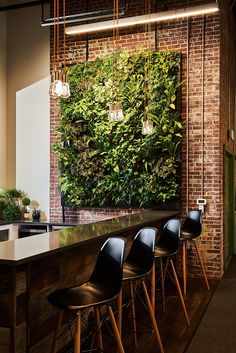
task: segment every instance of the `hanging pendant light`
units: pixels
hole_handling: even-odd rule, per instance
[[[143,121],[142,128],[142,134],[145,135],[150,135],[154,133],[154,129],[152,120],[150,119],[146,119],[148,120]]]
[[[119,34],[119,29],[118,27],[113,30],[113,46],[112,69],[112,101],[109,105],[109,111],[108,115],[109,121],[114,122],[118,122],[122,121],[124,117],[122,103],[121,104],[120,93],[120,69],[118,60],[119,58],[119,50],[118,46]],[[113,21],[114,23],[118,23],[119,15],[119,0],[114,0],[114,8]],[[114,51],[116,54],[116,64],[115,62]],[[116,71],[116,76],[115,73],[115,69]]]
[[[54,0],[54,53],[53,68],[53,72],[51,75],[51,82],[49,88],[49,96],[55,99],[62,98],[67,99],[70,95],[70,89],[69,85],[67,81],[67,77],[65,67],[65,0],[63,0],[63,6],[64,28],[64,41],[63,45],[64,51],[64,55],[63,74],[59,68],[59,27],[60,7],[59,9],[60,4],[59,0]]]
[[[68,75],[64,74],[62,76],[62,89],[61,98],[65,99],[70,97],[70,87],[68,82],[67,81],[67,76]]]
[[[53,51],[53,72],[51,75],[51,82],[49,88],[49,96],[55,99],[59,98],[62,92],[62,82],[60,78],[60,75],[58,67],[58,48],[59,30],[59,26],[57,26],[57,20],[59,17],[59,0],[54,0],[54,31],[53,46],[54,50]]]
[[[64,72],[62,78],[62,92],[61,96],[64,100],[65,99],[70,97],[70,88],[69,84],[67,80],[66,67],[66,35],[65,31],[66,27],[66,9],[65,0],[63,0],[63,15],[64,19],[63,30],[63,49],[64,53],[63,58],[64,62],[63,66],[63,70]]]
[[[120,102],[116,102],[109,105],[109,121],[117,122],[122,121],[124,117],[123,113],[122,104]]]
[[[150,69],[151,67],[151,39],[150,41],[151,35],[151,25],[149,22],[146,26],[146,31],[149,35],[148,48],[148,54],[146,59],[145,57],[145,66],[144,71],[145,69],[144,92],[144,119],[142,123],[142,128],[141,133],[144,135],[150,135],[154,133],[154,129],[153,122],[150,116],[152,113],[152,74]],[[151,9],[151,1],[149,0],[145,0],[145,5],[147,17],[148,18],[150,17]]]

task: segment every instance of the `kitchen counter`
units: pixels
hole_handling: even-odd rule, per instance
[[[159,221],[176,215],[176,211],[162,211],[150,212],[144,211],[139,213],[88,224],[83,224],[69,228],[65,228],[60,230],[19,239],[12,240],[0,243],[0,264],[17,265],[25,263],[56,252],[78,246],[78,244],[92,241],[98,237],[112,236],[119,235],[124,236],[126,235],[121,233],[132,229],[138,226],[142,227],[151,223],[149,222]],[[43,224],[48,224],[43,222],[31,222],[32,225]],[[30,222],[26,222],[23,224],[29,224]]]

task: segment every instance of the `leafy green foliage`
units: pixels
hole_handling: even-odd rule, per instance
[[[3,209],[2,214],[2,219],[6,221],[20,220],[21,216],[21,212],[19,206],[18,206],[13,202],[8,204],[7,204],[5,208]]]
[[[11,189],[7,190],[7,191],[10,196],[10,197],[15,198],[21,198],[23,195],[23,191],[19,190],[15,188]]]
[[[59,160],[60,178],[61,189],[71,205],[80,206],[149,206],[160,201],[164,202],[179,195],[178,156],[182,125],[180,121],[180,115],[176,108],[176,98],[178,87],[182,84],[177,80],[180,69],[180,55],[175,52],[154,52],[140,51],[132,54],[121,51],[119,60],[120,76],[120,94],[124,115],[124,121],[117,123],[108,121],[108,107],[112,100],[113,83],[112,70],[112,57],[98,58],[93,62],[83,62],[69,69],[69,79],[71,90],[71,97],[66,100],[61,100],[61,121],[59,130],[58,142],[53,146]],[[155,129],[154,134],[144,137],[141,132],[145,109],[149,117],[153,120]],[[151,97],[148,105],[145,90],[147,75],[144,71],[148,72],[148,92]]]
[[[22,200],[23,207],[24,206],[29,206],[31,202],[31,201],[28,197],[24,197]]]

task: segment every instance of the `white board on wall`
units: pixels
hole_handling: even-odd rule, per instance
[[[16,93],[16,188],[26,192],[36,206],[37,203],[42,212],[42,218],[49,218],[49,199],[50,177],[50,101],[48,93],[49,81],[48,77],[21,90]]]

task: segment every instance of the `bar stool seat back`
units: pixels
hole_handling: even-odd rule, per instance
[[[191,240],[201,235],[202,229],[202,212],[199,210],[194,210],[190,211],[185,219],[181,232],[181,240]]]
[[[181,223],[179,219],[171,219],[167,222],[166,222],[162,230],[161,235],[159,239],[155,248],[155,258],[163,257],[167,257],[175,255],[178,252],[180,244],[180,227]]]
[[[123,271],[123,280],[127,279],[131,280],[132,279],[137,279],[146,275],[150,273],[152,269],[153,265],[154,257],[154,251],[157,229],[152,227],[143,228],[138,232],[133,241],[131,247],[130,251],[125,261]]]
[[[60,309],[78,310],[87,307],[101,304],[115,298],[118,294],[120,290],[122,281],[122,275],[124,251],[125,239],[114,237],[107,240],[102,247],[98,256],[96,264],[88,282],[81,285],[55,291],[48,296],[48,301],[54,306]]]

